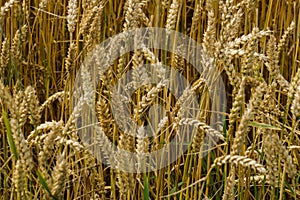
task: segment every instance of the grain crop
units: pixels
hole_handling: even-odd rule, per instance
[[[199,199],[300,199],[300,0],[66,0],[49,1],[45,0],[5,0],[0,2],[0,162],[0,199],[56,199],[103,199],[124,200],[141,199],[145,200],[158,199],[194,200]],[[163,42],[156,44],[146,39],[152,34],[136,35],[131,45],[130,34],[119,38],[115,36],[121,33],[131,33],[149,27],[161,28],[167,36]],[[220,92],[222,87],[216,82],[221,79],[225,92],[223,98]],[[183,34],[182,38],[169,36],[175,32]],[[155,45],[174,48],[172,50],[160,49]],[[202,71],[195,68],[193,62],[202,67]],[[93,64],[97,66],[91,74],[89,70]],[[168,145],[177,147],[160,151]],[[159,154],[156,160],[151,156],[153,152]],[[179,87],[181,96],[173,93]],[[179,152],[180,156],[173,160],[173,155]],[[201,48],[193,49],[196,42]],[[175,137],[183,132],[192,133]],[[90,127],[95,131],[85,132]]]

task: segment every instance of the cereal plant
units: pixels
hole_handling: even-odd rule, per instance
[[[0,0],[0,109],[0,199],[102,199],[127,200],[174,199],[178,200],[215,199],[300,199],[300,0],[60,0],[56,1],[38,0]]]

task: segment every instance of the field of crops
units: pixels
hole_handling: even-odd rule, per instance
[[[5,0],[0,2],[0,180],[0,199],[6,200],[41,199],[82,199],[145,200],[156,199],[189,200],[212,199],[281,199],[300,199],[300,0],[56,0]]]

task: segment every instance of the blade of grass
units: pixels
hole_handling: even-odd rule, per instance
[[[281,129],[278,127],[267,124],[255,122],[249,122],[249,126],[250,126],[258,128],[262,128],[267,129],[276,130],[280,131]]]
[[[3,108],[2,110],[2,114],[5,126],[7,130],[7,136],[9,145],[12,152],[16,160],[18,159],[18,154],[14,141],[11,130],[9,120],[7,114]]]
[[[41,172],[38,170],[37,173],[39,181],[47,192],[48,192],[51,197],[51,192],[49,187]]]
[[[143,177],[144,182],[143,180],[144,185],[143,194],[143,198],[144,200],[148,200],[149,198],[149,183],[147,175],[144,173],[144,179]]]

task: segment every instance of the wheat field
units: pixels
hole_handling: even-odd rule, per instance
[[[215,199],[287,199],[300,199],[300,0],[60,0],[54,1],[42,0],[5,0],[0,2],[0,108],[0,199],[57,199],[133,199],[169,199],[180,200]],[[191,44],[183,48],[179,46],[172,52],[145,46],[118,56],[104,71],[99,65],[98,83],[93,85],[84,64],[89,56],[109,55],[104,52],[93,53],[98,45],[121,32],[153,27],[180,33],[194,41],[201,47],[201,52],[190,52]],[[187,129],[192,131],[192,137],[187,136],[186,150],[177,159],[158,169],[150,168],[151,159],[143,166],[135,166],[126,155],[110,156],[105,150],[113,151],[110,145],[141,157],[145,154],[161,149],[167,144],[171,143],[177,134]],[[91,104],[95,107],[96,118],[94,123],[85,125],[100,127],[101,133],[91,145],[98,147],[100,157],[95,157],[82,136],[81,114],[90,99],[84,98],[79,101],[79,106],[75,106],[74,99],[77,76],[83,80],[82,92],[86,94],[93,90],[97,94]],[[186,80],[189,86],[182,89],[182,98],[177,98],[168,87],[168,80],[163,79],[165,71],[163,66],[167,66]],[[206,77],[193,66],[188,59],[182,57],[182,51],[192,60],[199,61],[206,70],[213,68],[215,72]],[[222,80],[226,101],[221,98],[217,89],[208,84],[207,80]],[[129,100],[113,93],[117,86],[123,92],[133,88]],[[126,129],[126,123],[129,119],[140,127],[134,134],[132,129]],[[142,84],[147,78],[154,75],[160,79],[157,84]],[[196,97],[196,111],[190,109],[190,100],[192,96]],[[148,64],[155,66],[150,74],[140,68]],[[129,83],[124,86],[122,77],[132,72]],[[117,46],[111,46],[109,53],[120,52]],[[148,127],[152,137],[144,137]],[[165,41],[171,44],[176,43],[176,38]],[[180,88],[180,84],[174,82],[175,88]],[[120,169],[133,169],[135,173]],[[210,138],[217,138],[212,145]],[[170,159],[172,152],[165,159]],[[222,109],[215,113],[217,107]]]

